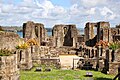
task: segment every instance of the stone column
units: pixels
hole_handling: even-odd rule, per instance
[[[73,38],[73,47],[76,47],[76,40],[77,39]]]
[[[107,71],[109,71],[109,51],[110,53],[109,48],[106,48],[106,63],[105,61],[106,65],[105,66]]]
[[[41,40],[40,35],[40,26],[38,26],[38,44],[41,45],[41,41],[40,38]]]
[[[58,37],[57,40],[57,47],[61,47],[61,43],[62,44],[60,40],[60,37]]]
[[[98,70],[99,66],[99,58],[101,51],[101,46],[98,46],[97,49],[97,61],[96,70]]]

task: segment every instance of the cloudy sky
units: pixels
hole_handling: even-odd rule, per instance
[[[111,25],[111,27],[116,26],[114,25],[120,24],[120,0],[0,0],[0,25],[7,26],[13,25],[22,26],[23,23],[28,21],[32,21],[42,23],[46,26],[44,27],[52,27],[56,24],[77,24],[75,25],[79,28],[83,28],[86,22],[90,22],[105,21],[109,21]]]

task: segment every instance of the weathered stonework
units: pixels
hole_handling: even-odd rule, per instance
[[[90,47],[95,46],[95,44],[101,40],[110,42],[112,40],[111,37],[111,32],[110,28],[109,30],[110,26],[109,22],[103,22],[91,23],[87,22],[89,23],[86,23],[85,32],[85,39],[87,47],[88,46],[92,46]],[[94,27],[95,28],[97,28],[97,30],[95,31]],[[95,34],[96,33],[96,36]]]
[[[28,39],[35,38],[37,40],[38,44],[38,46],[31,46],[32,59],[34,63],[34,61],[35,61],[39,62],[40,60],[40,56],[42,56],[38,53],[40,52],[39,46],[46,46],[42,43],[46,42],[46,29],[45,29],[43,24],[39,23],[35,23],[31,21],[27,21],[29,22],[23,24],[23,38]]]
[[[5,49],[3,48],[12,49],[16,49],[14,48],[18,45],[20,38],[18,35],[18,34],[11,32],[0,32],[0,49]]]
[[[97,23],[88,23],[90,22],[86,23],[86,25],[84,29],[85,35],[85,40],[88,41],[89,39],[93,39],[95,37],[94,28],[97,27]]]
[[[2,49],[6,48],[5,49],[13,50],[17,51],[15,52],[17,55],[17,59],[16,59],[21,70],[22,69],[31,69],[32,67],[32,62],[31,53],[31,49],[27,48],[29,49],[20,49],[22,50],[16,49],[16,45],[17,46],[20,44],[18,43],[24,40],[22,39],[18,36],[18,34],[11,32],[0,32],[0,48]],[[24,67],[21,66],[25,65],[24,66]]]
[[[78,30],[77,30],[75,25],[55,25],[53,28],[53,35],[54,39],[53,43],[54,41],[54,46],[58,47],[67,46],[76,47],[77,40]]]
[[[41,64],[46,66],[46,68],[50,68],[48,67],[53,68],[59,69],[60,67],[60,59],[58,58],[41,58]]]
[[[16,57],[18,57],[17,61],[20,63],[18,64],[21,70],[30,70],[33,66],[32,61],[32,57],[31,48],[26,48],[28,49],[18,49],[16,52],[18,56]]]
[[[109,64],[109,74],[116,75],[118,74],[118,68],[120,64],[120,62],[113,62]]]
[[[35,23],[31,21],[27,21],[29,22],[23,24],[23,38],[27,39],[36,38],[37,39],[39,44],[41,44],[41,42],[44,42],[46,37],[46,29],[45,29],[43,24],[39,23]]]
[[[19,75],[20,77],[18,65],[19,64],[17,60],[18,58],[18,54],[17,56],[16,52],[12,52],[15,53],[10,55],[11,56],[0,56],[0,80],[19,80]],[[14,51],[16,46],[17,46],[20,39],[20,36],[19,38],[18,34],[11,32],[0,32],[0,49],[4,49],[8,50],[6,49]]]
[[[113,42],[120,40],[120,28],[116,27],[118,28],[111,28],[111,32],[112,34],[111,33],[113,40]]]
[[[17,59],[17,55],[15,54],[10,55],[12,56],[0,56],[0,80],[19,80],[20,75],[18,65]]]

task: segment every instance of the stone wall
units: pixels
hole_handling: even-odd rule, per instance
[[[17,61],[20,63],[18,64],[21,70],[30,70],[33,66],[32,61],[32,57],[31,48],[26,48],[28,49],[18,49],[16,52],[18,56],[16,57],[18,57]]]
[[[23,38],[29,39],[32,38],[36,38],[39,44],[41,44],[42,41],[43,43],[46,39],[46,29],[45,29],[43,24],[39,23],[35,23],[31,21],[27,21],[29,22],[23,24]]]
[[[113,34],[111,34],[114,42],[120,40],[120,28],[111,28],[111,33]]]
[[[32,60],[33,63],[38,63],[39,65],[41,56],[42,51],[40,47],[35,45],[33,46],[31,46],[31,50]],[[44,54],[44,53],[43,52],[43,54]]]
[[[5,49],[3,48],[12,49],[16,49],[14,48],[18,45],[20,38],[18,35],[18,34],[11,32],[0,32],[0,49]]]
[[[18,64],[17,60],[17,56],[18,55],[14,54],[10,56],[0,56],[0,80],[19,80],[20,73],[19,72]]]
[[[87,46],[91,46],[91,47],[95,46],[95,44],[101,40],[108,41],[108,42],[112,41],[111,37],[111,33],[110,26],[109,22],[103,22],[91,23],[87,22],[89,23],[86,23],[86,25],[84,29],[85,31],[85,38],[86,44]],[[97,33],[95,36],[95,29],[93,28],[97,28],[96,33]]]
[[[93,39],[95,37],[94,28],[97,27],[97,23],[88,23],[90,22],[86,23],[86,25],[84,29],[85,36],[85,40],[88,41],[89,39]]]
[[[41,60],[41,65],[45,65],[46,68],[55,68],[59,69],[60,67],[60,59],[58,58],[43,58],[39,59]]]
[[[109,74],[116,75],[118,74],[118,68],[120,64],[120,62],[111,62],[109,65]]]
[[[54,41],[54,46],[58,47],[67,46],[76,47],[77,41],[78,30],[77,29],[75,25],[55,25],[53,28],[53,35],[54,39],[53,43]]]

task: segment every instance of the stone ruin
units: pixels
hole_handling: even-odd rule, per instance
[[[111,30],[113,42],[118,41],[120,40],[120,27],[115,27],[117,28],[111,28]]]
[[[45,29],[43,24],[39,23],[35,23],[31,21],[27,21],[29,22],[23,24],[23,38],[28,39],[26,40],[34,38],[37,40],[38,44],[38,46],[31,46],[31,50],[32,58],[33,61],[39,63],[40,58],[40,54],[39,51],[40,53],[39,46],[45,46],[45,44],[44,44],[46,40],[46,29]]]
[[[45,29],[43,24],[39,23],[35,23],[31,21],[27,21],[29,22],[23,24],[23,35],[24,39],[29,39],[33,38],[37,40],[38,43],[39,44],[34,46],[33,44],[31,47],[32,61],[34,63],[40,64],[43,65],[55,65],[55,67],[58,67],[60,65],[59,62],[58,55],[55,55],[58,53],[55,51],[51,51],[52,49],[49,48],[53,46],[53,44],[51,44],[52,39],[53,40],[52,38],[48,38],[47,36],[46,29]],[[50,55],[49,53],[50,52]],[[56,65],[57,64],[59,65]]]
[[[100,46],[101,45],[96,46],[96,43],[99,43],[101,40],[107,42],[111,42],[109,43],[116,41],[118,41],[120,37],[119,36],[120,32],[119,34],[119,30],[118,26],[117,28],[110,28],[110,26],[109,22],[105,22],[91,23],[87,22],[89,23],[86,23],[85,31],[85,35],[84,37],[85,41],[83,44],[82,42],[78,51],[79,52],[79,56],[84,57],[79,60],[79,67],[87,69],[89,67],[85,68],[87,64],[87,66],[92,66],[93,69],[101,71],[105,73],[113,74],[117,74],[118,72],[118,68],[120,64],[119,58],[120,56],[119,54],[120,52],[118,49],[114,54],[111,52],[114,52],[106,47]],[[93,29],[96,28],[96,31]]]
[[[0,80],[19,80],[20,75],[19,71],[20,69],[24,70],[31,69],[33,66],[32,61],[31,50],[30,48],[24,49],[16,49],[16,45],[17,47],[21,41],[23,42],[24,40],[19,37],[18,34],[11,32],[6,32],[2,31],[1,33],[0,31],[0,43],[1,47],[0,45],[0,50],[2,49],[13,51],[11,52],[15,53],[7,56],[0,56]]]
[[[0,80],[19,80],[20,74],[18,66],[17,58],[16,54],[14,54],[10,56],[3,56],[1,57],[0,55]]]
[[[19,80],[19,75],[20,77],[19,70],[18,66],[19,62],[17,62],[18,57],[16,52],[14,50],[14,54],[13,54],[9,56],[0,56],[0,80]],[[0,49],[4,49],[15,50],[15,45],[16,47],[20,38],[17,34],[10,32],[11,33],[7,32],[0,32]]]
[[[78,30],[77,29],[75,25],[56,25],[53,27],[53,31],[52,34],[53,32],[54,42],[54,46],[57,47],[61,47],[65,46],[76,47],[77,41]]]
[[[5,80],[19,80],[19,69],[25,70],[30,69],[33,67],[33,63],[37,62],[40,65],[45,65],[50,66],[54,65],[56,68],[60,68],[60,62],[59,55],[62,54],[76,54],[76,53],[81,57],[83,57],[79,60],[78,64],[81,69],[85,69],[87,68],[86,65],[93,66],[88,68],[90,69],[93,68],[96,70],[102,71],[106,73],[113,74],[117,74],[118,72],[117,68],[119,67],[120,61],[120,57],[119,53],[120,51],[118,49],[115,53],[113,57],[112,52],[110,49],[101,47],[102,46],[95,46],[96,44],[97,43],[102,40],[108,42],[112,42],[120,40],[119,33],[120,35],[120,31],[119,27],[114,28],[110,28],[110,26],[109,22],[104,22],[90,23],[90,22],[86,24],[85,30],[85,34],[84,35],[80,35],[75,25],[55,25],[53,28],[52,36],[51,37],[47,37],[46,30],[44,27],[44,25],[40,23],[35,23],[31,21],[27,21],[29,22],[23,24],[23,38],[25,39],[21,39],[17,34],[13,33],[4,32],[0,32],[0,49],[2,49],[6,48],[11,50],[14,49],[14,54],[11,56],[4,56],[0,57],[0,62],[3,64],[0,64],[0,79]],[[30,47],[25,49],[16,49],[15,47],[18,45],[19,41],[26,41],[30,39],[35,39],[38,43],[38,45],[30,45]],[[76,51],[74,50],[75,48],[76,50]],[[8,69],[9,66],[9,71]]]
[[[111,42],[112,41],[111,37],[111,33],[110,26],[109,22],[104,22],[92,23],[88,22],[87,24],[86,22],[85,33],[85,41],[87,46],[92,46],[90,47],[95,46],[95,44],[101,40]]]
[[[11,48],[9,49],[15,49],[15,48],[18,44],[20,37],[18,35],[11,32],[7,33],[9,32],[2,32],[4,31],[0,32],[0,49],[9,48],[7,49]]]
[[[44,42],[46,39],[46,29],[45,29],[43,24],[39,23],[35,23],[31,21],[27,21],[29,22],[23,24],[23,38],[28,39],[32,38],[36,38],[37,39],[39,44],[41,45],[43,41]]]

